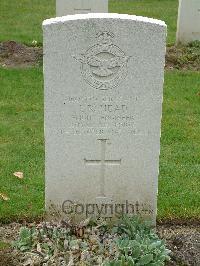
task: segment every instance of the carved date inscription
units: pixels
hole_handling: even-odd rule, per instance
[[[66,133],[78,135],[85,134],[118,134],[124,132],[134,133],[135,129],[134,102],[135,104],[137,100],[137,97],[133,97],[130,102],[130,97],[108,97],[96,98],[92,96],[87,97],[71,96],[66,96],[64,103],[65,107],[66,105],[68,117],[67,126],[68,129]]]

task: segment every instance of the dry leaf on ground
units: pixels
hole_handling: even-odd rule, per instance
[[[0,199],[2,199],[4,201],[8,201],[9,199],[9,198],[6,194],[0,193]]]
[[[13,175],[18,178],[21,179],[23,179],[23,172],[14,172]]]

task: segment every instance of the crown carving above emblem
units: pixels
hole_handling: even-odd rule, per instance
[[[97,38],[98,38],[100,43],[106,44],[108,43],[112,43],[112,39],[114,38],[114,34],[110,32],[106,31],[101,32],[97,33]]]

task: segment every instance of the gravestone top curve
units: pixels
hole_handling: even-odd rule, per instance
[[[48,25],[60,23],[62,23],[73,20],[79,20],[96,19],[107,19],[105,18],[113,19],[132,20],[140,22],[156,24],[160,26],[162,26],[166,27],[166,26],[165,22],[160,20],[146,17],[131,15],[126,14],[110,13],[89,13],[87,14],[78,14],[65,16],[52,18],[51,19],[47,19],[43,21],[43,25],[44,27]]]

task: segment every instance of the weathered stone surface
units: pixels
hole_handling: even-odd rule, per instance
[[[108,11],[108,0],[56,0],[56,14],[58,17],[61,16],[77,14],[97,13],[107,13]]]
[[[95,213],[101,216],[111,216],[122,213],[149,215],[154,218],[156,214],[157,183],[159,164],[161,118],[162,109],[163,81],[166,29],[165,22],[141,17],[115,14],[88,14],[70,16],[46,20],[43,24],[44,36],[44,74],[45,96],[45,135],[46,157],[46,207],[48,211],[51,203],[64,214],[76,214],[76,218],[82,215],[91,216]]]
[[[179,10],[178,14],[177,31],[177,38],[176,40],[177,44],[182,43],[183,45],[196,40],[200,40],[200,1],[198,0],[179,0]]]

